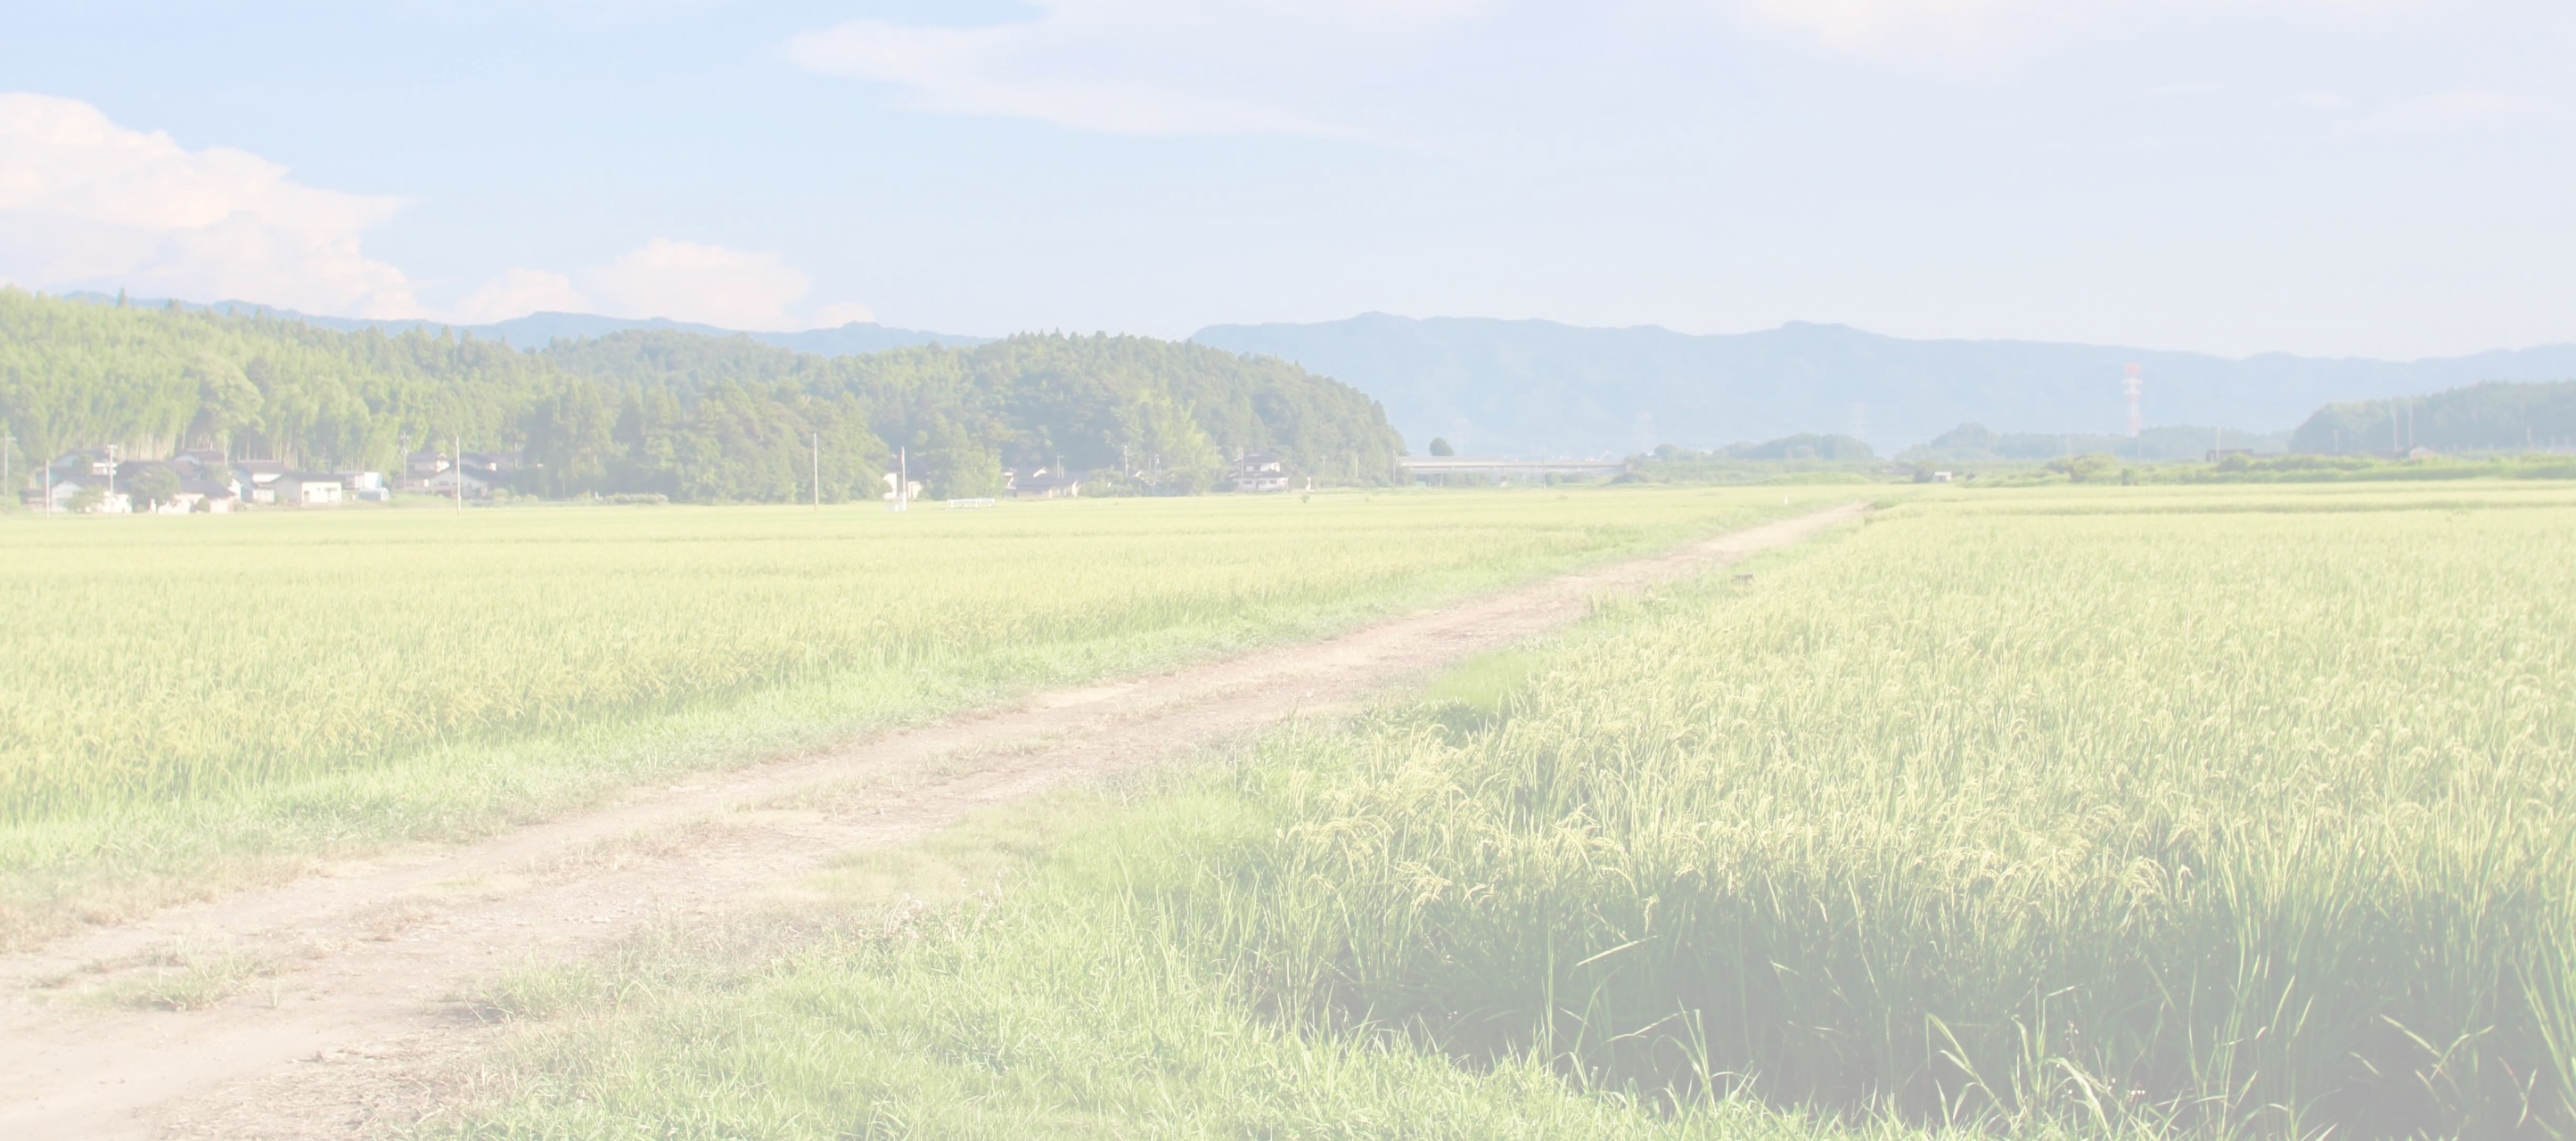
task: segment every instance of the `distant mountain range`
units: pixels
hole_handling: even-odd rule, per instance
[[[373,327],[392,334],[415,328],[449,328],[523,349],[543,348],[554,338],[595,338],[630,329],[683,331],[719,336],[743,336],[760,343],[823,356],[856,355],[916,345],[968,347],[991,342],[997,338],[928,332],[857,322],[836,327],[793,332],[740,331],[661,318],[631,319],[588,314],[544,312],[490,324],[458,325],[423,319],[380,320],[321,316],[244,301],[221,301],[206,305],[181,301],[182,309],[248,313],[260,312],[346,333]],[[115,295],[78,292],[65,295],[68,299],[113,304]],[[128,306],[159,308],[170,304],[167,299],[127,299]]]
[[[1439,436],[1462,453],[1503,456],[1619,456],[1666,444],[1702,449],[1811,432],[1854,435],[1886,455],[1972,422],[2001,433],[2125,435],[2124,367],[2140,365],[2148,425],[2226,430],[2226,438],[2281,440],[2326,405],[2426,394],[2486,381],[2576,380],[2576,343],[2407,362],[2268,354],[2242,358],[2108,346],[2022,341],[1916,340],[1880,335],[1842,325],[1798,323],[1746,334],[1690,335],[1657,327],[1589,328],[1537,320],[1405,317],[1373,312],[1330,323],[1209,326],[1190,339],[1213,348],[1280,357],[1375,397],[1417,455]],[[542,348],[555,338],[595,338],[634,329],[703,333],[836,358],[916,345],[976,346],[996,339],[860,324],[795,332],[749,332],[668,320],[542,312],[508,321],[452,328],[520,348]],[[340,319],[228,300],[183,308],[266,312],[334,330],[441,328],[439,321]],[[75,293],[73,300],[114,303],[113,295]],[[128,305],[158,308],[167,301],[128,299]]]
[[[1345,320],[1311,324],[1217,325],[1192,338],[1225,350],[1278,356],[1376,396],[1417,455],[1438,435],[1462,453],[1514,456],[1629,454],[1663,443],[1702,448],[1816,431],[1858,435],[1886,454],[1972,422],[2003,432],[2107,434],[2125,432],[2124,365],[2141,366],[2144,416],[2148,424],[2217,426],[2248,434],[2272,434],[2299,426],[2324,404],[2422,394],[2488,380],[2551,381],[2576,378],[2576,344],[2408,362],[2268,354],[2242,359],[2130,348],[2018,341],[1909,340],[1838,325],[1800,323],[1737,335],[1688,335],[1656,327],[1585,328],[1538,320],[1420,319],[1373,313]]]

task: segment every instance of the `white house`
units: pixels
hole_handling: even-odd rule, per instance
[[[463,482],[463,497],[470,499],[488,498],[499,479],[487,473],[468,468],[451,468],[425,478],[418,485],[419,490],[443,496],[456,495],[459,481]]]
[[[52,484],[49,489],[48,510],[62,512],[81,512],[97,514],[127,514],[133,511],[132,499],[123,492],[107,493],[95,503],[78,507],[74,506],[74,500],[80,498],[85,488],[94,486],[103,491],[107,481],[103,478],[92,478],[87,480],[61,480]]]
[[[1082,477],[1076,473],[1056,471],[1041,467],[1024,474],[1006,471],[1005,476],[1006,489],[1016,498],[1039,498],[1078,497]]]
[[[1244,456],[1236,463],[1232,478],[1237,492],[1284,492],[1289,490],[1289,477],[1284,468],[1284,461],[1275,454],[1262,453]]]
[[[298,506],[332,506],[344,502],[346,488],[337,475],[318,473],[288,473],[273,480],[267,488],[276,503]]]
[[[239,507],[240,500],[235,488],[228,482],[199,479],[183,479],[171,505],[181,512],[228,513]]]

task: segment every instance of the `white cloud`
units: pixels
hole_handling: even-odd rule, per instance
[[[760,331],[834,326],[875,319],[869,307],[855,302],[800,305],[811,290],[808,277],[777,254],[658,237],[606,264],[569,273],[513,267],[465,296],[443,317],[459,324],[489,323],[546,311],[595,313],[626,318],[659,318]]]
[[[0,277],[36,288],[116,288],[210,299],[239,298],[313,311],[389,317],[422,314],[402,271],[362,255],[359,237],[399,209],[399,199],[313,188],[291,181],[284,167],[247,152],[218,146],[189,151],[165,133],[128,130],[83,101],[29,93],[0,94]]]
[[[573,274],[524,268],[509,269],[442,312],[420,303],[401,269],[363,256],[360,237],[400,209],[400,199],[315,188],[290,180],[285,166],[226,146],[188,150],[165,133],[129,130],[82,101],[28,93],[0,93],[0,279],[38,289],[119,289],[208,301],[236,299],[324,314],[366,317],[429,317],[475,324],[543,311],[601,311],[631,317],[661,316],[755,330],[800,326],[792,306],[810,292],[808,277],[776,255],[657,238],[606,265]],[[869,319],[866,307],[847,302],[814,310],[807,324]]]
[[[917,109],[943,113],[1028,118],[1079,129],[1126,134],[1286,134],[1351,136],[1365,131],[1334,110],[1333,90],[1403,67],[1404,48],[1487,8],[1490,0],[1415,0],[1411,2],[1240,0],[1192,3],[1175,0],[1040,0],[1042,14],[1032,21],[980,28],[916,27],[862,19],[793,38],[788,57],[814,70],[895,85]]]
[[[630,317],[662,317],[742,329],[780,329],[794,322],[788,308],[809,292],[809,278],[777,255],[657,237],[609,264],[580,274],[581,285],[610,315]]]

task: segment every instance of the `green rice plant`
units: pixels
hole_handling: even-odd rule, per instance
[[[27,517],[0,526],[0,659],[12,680],[0,689],[0,945],[41,936],[78,914],[129,915],[232,868],[294,869],[308,856],[408,838],[470,835],[588,802],[631,782],[802,748],[1007,697],[1028,688],[1174,665],[1251,646],[1329,632],[1384,614],[1828,501],[1823,494],[1622,489],[1072,501],[967,512],[839,507],[290,512],[188,517]]]
[[[2215,496],[2113,491],[1927,502],[1886,513],[1848,541],[1749,586],[1728,582],[1642,609],[1558,650],[1494,723],[1465,734],[1432,707],[1244,769],[1243,792],[1278,823],[1268,841],[1234,847],[1168,901],[1186,944],[1215,946],[1255,1000],[1296,1026],[1395,1025],[1463,1059],[1543,1055],[1590,1085],[1682,1092],[1716,1084],[1778,1102],[1934,1123],[2066,1124],[2211,1133],[2512,1136],[2570,1129],[2567,934],[2576,892],[2576,531],[2569,496],[2559,489],[2486,498]]]
[[[2068,488],[1927,494],[1832,542],[1630,604],[1533,651],[1485,658],[1347,729],[1280,734],[1233,762],[1050,808],[1088,822],[1021,857],[999,891],[885,920],[867,905],[820,906],[774,944],[713,929],[555,975],[544,1011],[440,1136],[1754,1137],[1951,1134],[2037,1138],[2563,1136],[2576,1083],[2576,830],[2567,783],[2576,776],[2576,492],[2561,486],[2429,489]]]

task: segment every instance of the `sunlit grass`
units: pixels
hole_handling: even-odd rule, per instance
[[[1017,503],[983,511],[751,508],[280,512],[224,517],[32,517],[0,522],[0,654],[0,863],[0,944],[39,937],[77,918],[122,916],[230,875],[271,873],[393,840],[470,835],[574,807],[632,782],[789,751],[1002,698],[1029,688],[1180,664],[1231,650],[1340,629],[1372,617],[1834,499],[1826,493],[1624,489],[1565,492],[1533,490]]]
[[[1700,1137],[1955,1129],[2022,1136],[2553,1136],[2569,1131],[2576,1068],[2576,496],[2566,486],[2419,490],[2109,489],[1934,493],[1815,548],[1622,608],[1529,654],[1488,657],[1345,732],[1283,734],[1233,762],[1057,807],[1083,827],[1015,855],[983,896],[918,911],[885,911],[878,896],[806,907],[753,941],[678,930],[651,952],[571,970],[595,998],[551,1003],[450,1133],[465,1136]]]

